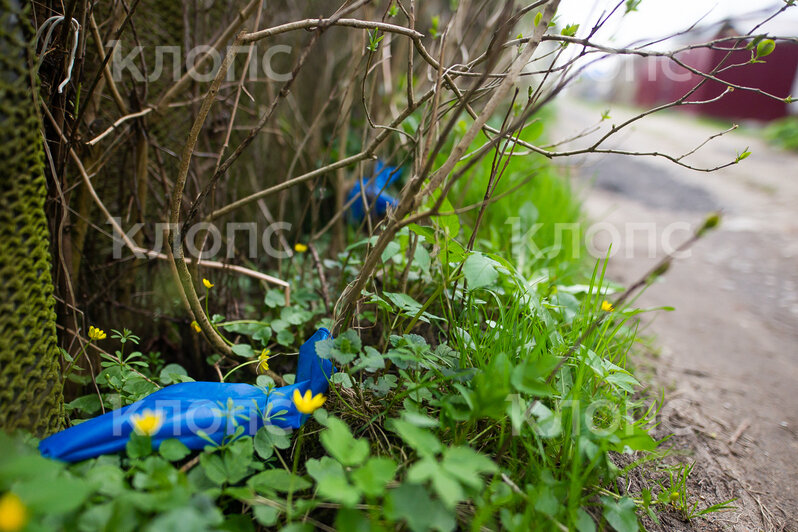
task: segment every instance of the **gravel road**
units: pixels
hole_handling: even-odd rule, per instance
[[[663,430],[674,434],[671,444],[697,462],[692,497],[702,504],[737,497],[739,509],[687,524],[665,519],[662,530],[798,530],[798,155],[772,148],[758,137],[756,128],[748,127],[713,140],[682,161],[698,167],[715,167],[731,160],[748,147],[753,154],[739,164],[713,173],[692,172],[662,158],[591,154],[568,160],[566,168],[584,194],[586,208],[592,221],[605,225],[596,235],[596,247],[602,252],[611,240],[614,252],[609,270],[615,281],[630,284],[657,261],[669,246],[677,244],[714,209],[724,213],[722,226],[697,243],[687,256],[675,262],[664,279],[647,290],[637,303],[640,307],[674,306],[675,312],[658,312],[643,320],[644,334],[653,334],[658,352],[642,364],[653,370],[653,390],[665,389]],[[725,127],[684,113],[649,116],[616,136],[606,147],[682,155]],[[571,137],[597,123],[603,108],[567,99],[560,103],[552,140]],[[604,130],[636,114],[632,109],[611,108],[611,120],[603,122]],[[585,146],[600,133],[557,147],[563,149]]]

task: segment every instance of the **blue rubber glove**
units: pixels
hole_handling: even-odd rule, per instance
[[[353,223],[358,224],[362,222],[365,216],[365,208],[361,191],[365,190],[365,195],[373,216],[380,218],[385,215],[389,207],[396,207],[398,203],[396,199],[386,192],[387,188],[401,176],[402,170],[396,167],[387,166],[381,161],[377,161],[374,176],[368,180],[359,179],[349,193],[347,197],[347,203],[354,199],[350,207],[350,218]]]
[[[298,429],[308,416],[298,411],[291,398],[296,389],[303,395],[307,389],[314,395],[326,392],[334,369],[330,360],[321,359],[316,352],[315,343],[330,337],[330,332],[322,327],[301,346],[295,384],[274,389],[268,395],[260,388],[248,384],[208,382],[189,382],[170,385],[130,405],[86,421],[42,440],[38,447],[43,456],[73,462],[123,450],[133,431],[136,418],[146,412],[150,415],[155,414],[159,421],[157,430],[151,435],[153,446],[156,450],[162,441],[172,438],[178,439],[191,449],[201,449],[210,442],[197,434],[201,431],[219,444],[226,435],[234,433],[237,425],[244,425],[244,434],[253,436],[266,422],[285,429]]]

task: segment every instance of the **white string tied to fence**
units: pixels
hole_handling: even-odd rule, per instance
[[[36,66],[37,72],[43,61],[47,49],[50,43],[54,30],[57,25],[65,20],[65,16],[53,16],[44,21],[37,31],[34,42],[36,47],[42,35],[47,28],[47,33],[43,42],[41,54]],[[74,29],[71,51],[69,55],[69,60],[67,68],[67,76],[58,87],[58,93],[62,93],[64,88],[71,79],[75,58],[79,34],[81,27],[77,19],[71,18],[70,26]]]

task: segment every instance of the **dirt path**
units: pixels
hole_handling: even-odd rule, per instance
[[[663,242],[677,244],[687,236],[686,222],[695,228],[710,210],[723,209],[724,223],[695,246],[688,257],[675,262],[663,282],[651,287],[638,302],[639,307],[674,306],[676,312],[660,312],[643,321],[661,351],[650,360],[655,386],[666,390],[661,431],[674,434],[671,444],[697,462],[691,483],[694,498],[704,505],[737,496],[739,509],[687,524],[666,517],[662,530],[798,530],[798,155],[772,149],[750,134],[735,132],[712,141],[686,161],[694,165],[712,167],[730,160],[749,145],[752,155],[742,163],[712,174],[691,172],[663,159],[592,155],[577,160],[570,171],[586,189],[586,207],[591,219],[608,224],[595,238],[605,245],[612,239],[615,253],[609,267],[612,278],[625,283],[635,280],[663,255]],[[610,144],[630,150],[685,154],[718,130],[686,114],[672,114],[647,118]],[[602,109],[567,100],[560,106],[555,138],[567,138],[596,122]],[[655,227],[656,251],[649,254],[649,241],[642,227]],[[612,108],[612,124],[632,116],[632,111]],[[582,139],[560,149],[586,145]]]

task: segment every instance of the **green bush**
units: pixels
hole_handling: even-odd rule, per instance
[[[765,131],[766,136],[774,143],[778,146],[789,150],[798,151],[798,117],[792,116],[774,122],[767,127]]]

